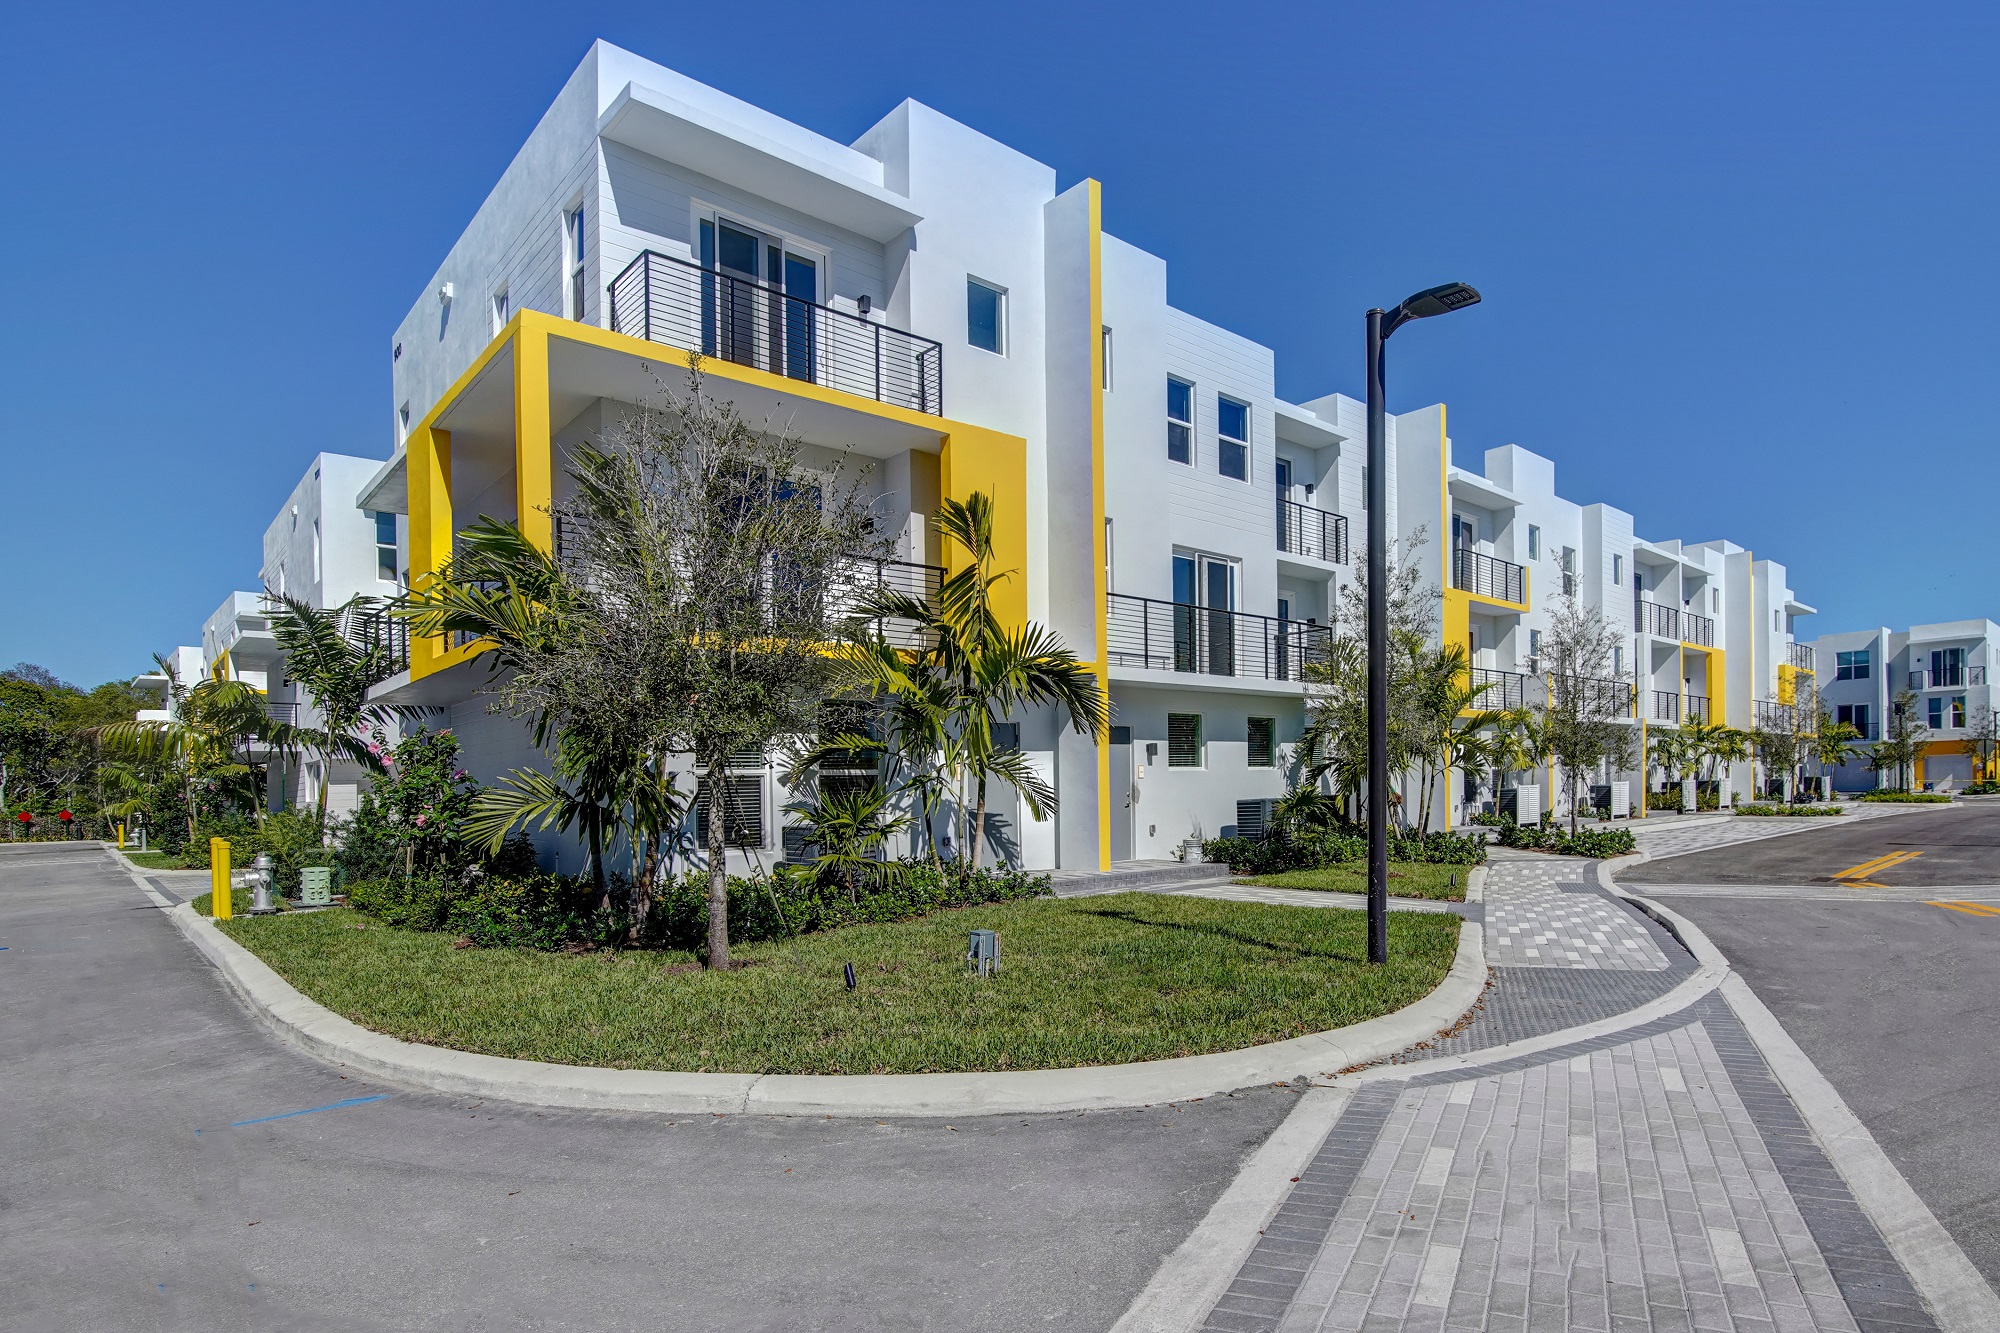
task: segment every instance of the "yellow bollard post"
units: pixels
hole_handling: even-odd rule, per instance
[[[211,838],[211,915],[218,919],[228,919],[232,916],[230,890],[230,842],[221,838]]]
[[[117,826],[117,843],[120,850],[124,850],[125,846],[125,825],[121,821]]]

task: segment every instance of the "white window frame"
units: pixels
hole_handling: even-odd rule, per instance
[[[586,270],[588,217],[585,199],[578,197],[561,211],[559,217],[559,240],[562,259],[561,270],[563,277],[565,314],[570,320],[585,321],[587,309],[587,289],[579,290],[578,279]]]
[[[1253,478],[1251,436],[1254,432],[1253,404],[1218,391],[1216,398],[1217,475],[1225,479],[1250,483]],[[1221,426],[1223,403],[1242,408],[1244,436],[1240,437],[1224,435]],[[1237,478],[1223,470],[1224,444],[1237,444],[1243,449],[1243,475]]]
[[[1101,385],[1103,392],[1111,392],[1114,387],[1114,348],[1113,331],[1110,325],[1101,326],[1100,339]]]
[[[966,275],[968,302],[965,342],[969,348],[1004,358],[1008,356],[1010,342],[1009,331],[1009,288],[969,272]],[[975,285],[993,293],[997,298],[996,325],[995,335],[998,346],[991,349],[982,347],[971,341],[970,289]]]
[[[689,240],[688,246],[690,262],[701,263],[699,239],[701,222],[705,221],[718,226],[726,224],[738,230],[758,235],[767,244],[777,242],[782,250],[813,261],[821,278],[816,304],[832,307],[834,284],[831,252],[824,246],[761,220],[753,220],[744,213],[696,199],[691,201]],[[782,274],[774,281],[777,288],[782,289]],[[762,282],[772,286],[773,280],[767,277]],[[766,255],[760,251],[760,267]]]
[[[1201,770],[1206,768],[1206,756],[1207,739],[1204,714],[1169,712],[1166,730],[1167,765],[1168,769]],[[1195,748],[1196,762],[1192,764],[1178,764],[1174,762],[1172,734],[1174,718],[1190,717],[1194,719],[1196,733]]]
[[[1533,560],[1539,559],[1541,546],[1540,540],[1541,530],[1538,525],[1530,524],[1527,530],[1528,559]]]
[[[513,311],[508,284],[503,283],[494,292],[491,298],[490,307],[493,334],[497,336],[505,327]]]
[[[1193,381],[1171,373],[1167,377],[1169,384],[1169,401],[1171,397],[1171,386],[1177,384],[1187,388],[1188,416],[1184,419],[1172,417],[1170,409],[1165,416],[1169,449],[1167,456],[1169,463],[1192,467],[1197,465],[1198,455],[1196,422],[1198,385]],[[1175,425],[1184,427],[1187,433],[1187,458],[1183,460],[1173,458],[1171,451],[1172,429]]]

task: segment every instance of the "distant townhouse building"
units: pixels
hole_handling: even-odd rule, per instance
[[[612,427],[702,356],[708,390],[799,435],[810,459],[863,461],[900,577],[921,588],[963,558],[942,546],[929,520],[942,500],[984,491],[996,499],[1003,620],[1046,622],[1093,665],[1113,701],[1114,725],[1102,744],[1045,713],[1015,718],[1013,740],[1062,797],[1051,819],[1000,799],[1004,853],[1027,867],[1099,868],[1236,828],[1244,804],[1281,795],[1308,705],[1300,668],[1327,640],[1365,528],[1362,404],[1337,394],[1298,404],[1277,398],[1273,350],[1170,306],[1165,261],[1103,231],[1097,181],[1059,189],[1055,170],[915,102],[905,102],[848,146],[601,41],[591,48],[390,338],[395,456],[359,489],[360,510],[397,516],[398,567],[419,579],[449,555],[455,530],[482,515],[513,521],[547,549],[555,540],[549,509],[569,496],[563,449]],[[1450,635],[1516,703],[1540,671],[1536,641],[1564,589],[1631,627],[1614,670],[1633,685],[1633,728],[1712,716],[1748,724],[1758,702],[1780,698],[1798,604],[1780,567],[1729,544],[1640,541],[1623,511],[1557,498],[1550,462],[1513,446],[1488,452],[1483,474],[1452,467],[1443,406],[1392,417],[1386,529],[1417,551]],[[490,711],[475,646],[420,639],[380,697],[439,708],[479,777],[541,762],[520,723]],[[731,776],[757,807],[749,858],[765,861],[785,848],[775,766],[747,755]],[[1463,792],[1447,801],[1448,820],[1466,816]]]
[[[1990,620],[1978,619],[1911,626],[1906,632],[1882,628],[1821,635],[1813,645],[1823,669],[1820,698],[1833,720],[1855,726],[1862,749],[1891,735],[1895,708],[1905,705],[1926,735],[1911,779],[1918,788],[1955,789],[2000,775],[1983,773],[1968,738],[1972,724],[1994,705],[1989,682],[2000,637],[2000,627]],[[1858,754],[1832,773],[1837,790],[1858,791],[1895,783],[1895,775],[1875,772],[1865,754]]]

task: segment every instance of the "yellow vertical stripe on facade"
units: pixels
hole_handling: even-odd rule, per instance
[[[409,548],[411,579],[414,587],[438,571],[450,553],[454,528],[451,486],[451,433],[431,425],[428,419],[410,432],[406,440],[406,471],[409,505]],[[440,638],[411,636],[409,669],[414,680],[438,671],[446,645]]]
[[[517,319],[514,337],[514,402],[517,523],[523,535],[544,552],[552,550],[552,439],[549,374],[549,334],[542,321]]]
[[[1099,686],[1108,703],[1108,589],[1106,585],[1104,402],[1101,186],[1095,179],[1085,181],[1088,193],[1088,330],[1092,483],[1093,605],[1095,609],[1095,669]],[[1097,762],[1097,799],[1100,870],[1112,868],[1112,803],[1109,734],[1093,737]]]

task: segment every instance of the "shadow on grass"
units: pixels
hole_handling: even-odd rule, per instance
[[[1150,918],[1131,910],[1096,907],[1080,909],[1079,913],[1156,929],[1196,933],[1229,940],[1273,953],[1304,957],[1321,957],[1344,962],[1358,963],[1362,961],[1362,953],[1338,948],[1325,948],[1291,942],[1279,942],[1208,923],[1194,923]]]

